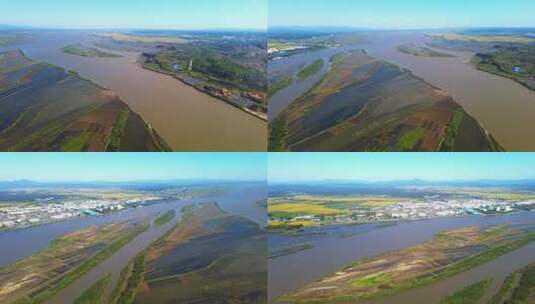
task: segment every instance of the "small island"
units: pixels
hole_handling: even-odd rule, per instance
[[[69,45],[62,48],[62,51],[67,54],[79,56],[84,57],[109,58],[115,58],[122,57],[122,56],[117,54],[106,52],[94,47],[89,47],[79,44],[72,44],[74,45]]]
[[[415,56],[428,57],[455,57],[453,55],[436,51],[430,48],[423,46],[419,46],[415,44],[411,43],[409,44],[405,44],[401,45],[398,47],[398,51],[402,53]]]

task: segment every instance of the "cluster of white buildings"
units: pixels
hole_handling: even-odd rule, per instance
[[[139,205],[145,202],[161,199],[158,197],[144,197],[120,201],[116,200],[110,200],[98,199],[92,200],[70,201],[56,203],[48,201],[45,203],[41,201],[39,204],[27,204],[13,205],[6,207],[0,207],[0,229],[23,228],[38,224],[42,224],[88,215],[97,215],[110,212],[118,211],[134,205]]]
[[[316,221],[322,221],[328,223],[365,223],[398,220],[411,220],[442,217],[476,215],[487,215],[507,213],[521,211],[528,211],[535,210],[535,200],[517,201],[513,202],[507,201],[476,199],[453,199],[443,200],[435,199],[429,200],[425,199],[416,201],[404,201],[391,205],[368,207],[357,205],[347,213],[343,215],[326,216],[302,215],[295,217],[290,221],[299,221],[303,220]]]

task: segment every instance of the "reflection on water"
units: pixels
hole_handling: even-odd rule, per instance
[[[92,37],[84,33],[70,32],[55,32],[51,33],[42,33],[37,40],[21,46],[14,46],[6,49],[21,48],[30,58],[48,62],[77,72],[82,76],[118,94],[131,108],[142,116],[165,140],[174,150],[181,151],[265,151],[267,146],[267,130],[266,123],[221,101],[194,89],[169,76],[143,69],[136,62],[137,54],[127,53],[121,58],[89,58],[65,54],[61,51],[61,47],[74,43],[91,41]]]
[[[510,224],[533,223],[535,219],[535,213],[526,212],[515,214],[496,216],[480,216],[433,219],[417,221],[401,222],[395,225],[382,225],[372,224],[326,228],[322,233],[310,234],[302,236],[288,236],[277,234],[269,234],[268,245],[271,251],[275,248],[282,248],[297,244],[309,243],[313,245],[312,249],[268,260],[268,281],[270,302],[275,303],[274,299],[288,292],[303,286],[338,270],[350,262],[361,258],[373,256],[386,252],[412,246],[431,239],[435,234],[441,231],[470,226],[485,226],[501,224]]]

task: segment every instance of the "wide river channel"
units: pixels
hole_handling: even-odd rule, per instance
[[[265,151],[267,146],[267,127],[265,122],[226,103],[201,92],[169,76],[144,69],[136,62],[139,53],[123,52],[121,58],[91,58],[65,54],[60,48],[71,44],[91,42],[94,38],[86,32],[59,31],[51,33],[43,32],[26,44],[1,48],[0,50],[22,49],[29,58],[54,64],[69,70],[75,71],[82,77],[90,80],[101,86],[114,92],[153,127],[175,151]]]
[[[47,247],[50,241],[69,233],[88,227],[145,218],[154,218],[159,214],[173,209],[177,210],[177,216],[170,222],[161,226],[152,225],[148,230],[140,234],[102,263],[98,265],[53,297],[46,303],[71,303],[86,289],[108,274],[112,275],[111,285],[116,282],[122,269],[126,266],[131,259],[170,229],[180,220],[180,209],[189,204],[200,202],[217,202],[223,210],[232,214],[243,216],[265,227],[266,223],[266,210],[255,203],[266,198],[265,186],[259,185],[241,185],[239,186],[229,186],[223,194],[213,197],[204,197],[187,200],[163,202],[139,208],[128,209],[124,211],[112,213],[100,216],[90,216],[23,229],[8,231],[0,233],[0,248],[9,248],[9,250],[0,250],[0,268],[30,255]]]
[[[474,53],[439,50],[456,56],[454,57],[432,57],[414,56],[402,53],[397,50],[400,45],[408,43],[424,44],[430,40],[423,33],[417,32],[397,31],[399,32],[376,32],[366,34],[365,42],[351,47],[326,49],[299,54],[270,61],[268,69],[271,75],[283,75],[292,71],[296,73],[299,68],[320,58],[327,62],[333,54],[338,53],[351,49],[365,49],[371,56],[394,63],[411,71],[431,84],[444,90],[456,100],[464,109],[484,126],[507,151],[535,151],[535,130],[532,126],[535,118],[535,92],[509,79],[477,70],[470,62]],[[296,81],[290,86],[276,93],[270,101],[270,119],[274,118],[287,106],[317,83],[328,70],[328,63],[320,72],[304,81]]]
[[[465,227],[478,226],[482,227],[501,224],[533,224],[535,220],[535,212],[524,212],[520,213],[496,216],[478,216],[442,218],[414,221],[406,221],[393,224],[373,224],[337,226],[324,229],[323,233],[306,234],[294,236],[271,233],[268,239],[270,251],[274,248],[289,248],[298,244],[311,244],[313,248],[292,254],[268,259],[268,292],[271,303],[278,303],[275,299],[282,295],[335,272],[352,261],[419,244],[433,238],[436,233],[447,230]],[[414,299],[429,299],[428,303],[439,302],[445,296],[452,292],[470,284],[486,278],[493,277],[495,286],[501,283],[507,274],[530,263],[535,261],[535,243],[531,244],[473,269],[432,285],[402,293],[393,297],[362,303],[416,303]]]

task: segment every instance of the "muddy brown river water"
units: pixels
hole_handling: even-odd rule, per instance
[[[507,151],[535,151],[535,129],[532,124],[535,119],[535,92],[509,79],[477,70],[470,62],[473,53],[463,52],[439,51],[450,53],[456,56],[451,58],[414,56],[402,53],[397,50],[399,45],[410,42],[421,43],[428,41],[423,33],[404,32],[394,33],[386,33],[369,34],[369,42],[362,45],[371,55],[394,63],[411,71],[428,82],[447,91],[465,110],[479,121]]]
[[[26,44],[4,48],[4,50],[20,48],[32,59],[48,62],[76,72],[80,75],[114,92],[134,110],[142,116],[150,125],[156,129],[173,150],[180,151],[265,151],[267,147],[267,123],[224,102],[201,92],[169,76],[144,69],[136,63],[137,53],[124,53],[122,58],[89,58],[66,54],[61,51],[62,47],[70,44],[91,41],[91,37],[86,33],[61,32],[43,33],[34,40]]]
[[[277,74],[289,70],[298,70],[300,66],[312,62],[318,58],[327,58],[331,55],[350,49],[365,49],[371,56],[391,62],[409,70],[429,83],[443,89],[457,101],[462,107],[485,127],[507,151],[535,151],[535,129],[532,124],[535,119],[535,92],[509,79],[477,70],[470,62],[473,53],[439,50],[456,56],[451,58],[414,56],[402,53],[397,50],[398,46],[407,43],[424,43],[429,41],[422,32],[400,32],[375,32],[367,34],[365,43],[342,49],[333,48],[299,54],[293,56],[270,61],[269,66],[270,73]],[[303,82],[296,82],[274,95],[270,102],[270,119],[272,119],[292,102],[312,87],[327,72],[325,67],[320,73]]]

